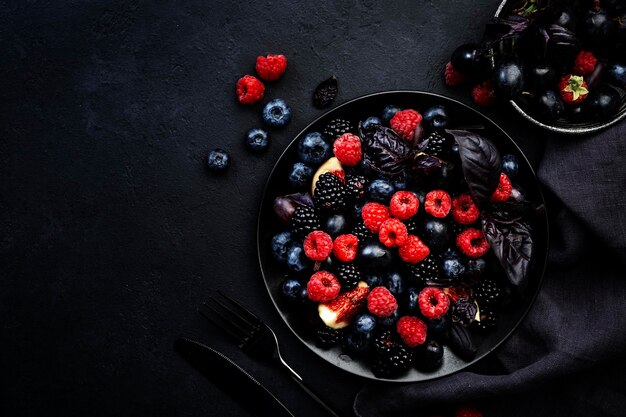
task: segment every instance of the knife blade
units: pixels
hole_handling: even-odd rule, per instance
[[[174,343],[174,348],[177,353],[233,399],[242,405],[255,415],[263,416],[272,415],[280,417],[295,417],[285,405],[252,376],[229,358],[220,352],[200,342],[185,338],[179,338]]]

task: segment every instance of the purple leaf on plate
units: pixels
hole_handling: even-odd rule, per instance
[[[311,195],[308,193],[296,193],[283,196],[279,196],[274,199],[273,206],[274,212],[279,220],[284,224],[289,225],[292,217],[295,211],[298,206],[313,206],[313,201]]]
[[[394,176],[403,171],[411,160],[414,153],[409,144],[399,136],[396,132],[389,128],[381,126],[375,126],[369,129],[364,129],[360,126],[360,134],[363,141],[363,145],[364,159],[365,163],[375,170],[386,175]]]

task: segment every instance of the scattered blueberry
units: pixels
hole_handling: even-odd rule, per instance
[[[262,114],[263,120],[268,126],[278,128],[283,127],[289,123],[291,119],[292,113],[291,109],[285,101],[281,99],[273,99],[266,104],[263,109]]]
[[[412,288],[408,288],[406,292],[407,296],[407,300],[406,307],[408,311],[412,313],[421,311],[420,310],[419,305],[419,299],[418,301],[420,291],[416,288],[410,287]]]
[[[397,176],[397,178],[394,178],[393,182],[393,186],[395,191],[407,190],[409,185],[409,180],[408,175],[404,174],[404,171],[402,175]]]
[[[309,261],[304,252],[303,247],[299,244],[293,244],[289,249],[287,255],[287,264],[290,269],[295,272],[301,272],[309,267]]]
[[[399,311],[397,308],[396,310],[391,316],[383,318],[378,319],[380,324],[385,327],[390,327],[395,326],[396,323],[400,316]]]
[[[300,301],[300,296],[302,285],[297,279],[289,278],[282,282],[281,288],[283,296],[288,300],[292,302]]]
[[[423,227],[422,238],[425,244],[434,252],[440,252],[444,250],[448,247],[451,236],[447,223],[438,219],[431,219],[424,222]]]
[[[428,335],[437,338],[444,338],[448,331],[450,327],[450,320],[446,317],[448,316],[444,316],[438,319],[426,319],[426,323],[428,327]]]
[[[469,259],[467,263],[466,272],[467,276],[473,278],[479,278],[484,275],[487,268],[487,261],[483,258],[478,258],[476,259]]]
[[[375,126],[381,126],[382,124],[382,120],[377,117],[372,117],[369,117],[362,122],[362,128],[366,130],[371,128]]]
[[[303,188],[307,187],[310,183],[313,175],[313,169],[301,162],[296,162],[293,166],[288,178],[290,184],[295,188]]]
[[[309,302],[310,300],[308,296],[308,291],[306,285],[302,285],[299,292],[298,293],[298,301],[303,302],[301,303]]]
[[[445,106],[441,105],[437,105],[427,109],[423,114],[422,124],[426,129],[431,131],[434,130],[443,129],[448,126],[449,120],[448,112]]]
[[[330,157],[330,146],[323,138],[321,133],[317,132],[311,132],[306,135],[299,141],[298,150],[299,157],[302,162],[310,164],[314,166],[320,165],[320,164]]]
[[[519,168],[518,160],[516,156],[511,154],[507,154],[502,157],[502,170],[508,177],[513,178],[517,175]]]
[[[355,332],[363,334],[369,334],[373,331],[376,326],[377,322],[376,318],[370,314],[363,314],[355,318],[354,325]]]
[[[260,128],[253,128],[247,132],[245,140],[245,144],[250,151],[258,153],[265,151],[269,147],[270,139],[269,133],[265,130]]]
[[[376,201],[384,204],[388,204],[395,191],[393,184],[389,181],[385,179],[377,179],[372,181],[368,187],[369,196],[372,201]]]
[[[383,285],[383,279],[379,274],[375,274],[369,273],[365,275],[365,280],[369,287],[372,288]]]
[[[387,105],[383,110],[382,116],[382,120],[383,122],[388,124],[391,119],[398,111],[401,111],[401,108],[397,106],[393,105]]]
[[[379,242],[370,242],[363,245],[359,245],[357,258],[365,268],[375,268],[388,266],[392,260],[392,255],[389,249],[385,247]]]
[[[455,252],[450,251],[444,254],[442,258],[442,269],[444,277],[446,278],[455,280],[459,278],[463,275],[465,271],[465,267],[459,255]]]
[[[389,272],[385,277],[384,284],[395,297],[405,292],[405,285],[403,277],[399,273],[394,271],[395,272]]]
[[[421,345],[416,351],[416,367],[421,370],[426,371],[431,371],[436,369],[441,366],[443,358],[444,349],[439,343],[434,340],[427,340],[425,344]]]
[[[626,88],[626,65],[616,63],[612,63],[614,64],[609,65],[607,69],[607,74],[610,80],[610,81],[623,88]],[[624,23],[621,25],[624,26]]]
[[[282,263],[287,262],[288,252],[293,242],[293,236],[291,232],[286,231],[277,234],[272,238],[271,245],[271,249],[273,257],[278,261]]]
[[[345,232],[347,226],[347,222],[346,217],[342,214],[333,214],[328,217],[325,222],[323,228],[324,231],[333,237],[335,237]]]
[[[357,354],[362,354],[367,352],[370,348],[372,338],[370,334],[366,334],[358,333],[353,331],[349,331],[345,336],[343,344],[344,349],[350,353]]]
[[[224,172],[229,168],[230,164],[230,158],[228,154],[224,150],[220,149],[213,149],[208,154],[208,167],[210,171],[217,173]]]

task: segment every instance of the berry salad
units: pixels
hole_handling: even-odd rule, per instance
[[[288,168],[273,173],[275,186],[271,192],[273,217],[260,220],[273,223],[263,251],[267,251],[273,268],[282,277],[269,291],[290,317],[290,324],[299,335],[321,347],[358,362],[376,378],[396,380],[411,372],[436,373],[450,353],[456,361],[468,363],[477,357],[482,340],[489,340],[499,327],[501,315],[519,309],[537,255],[533,225],[539,209],[524,192],[520,155],[513,146],[503,155],[486,135],[487,129],[456,116],[445,104],[405,107],[391,104],[364,109],[314,125],[300,135],[280,162]]]

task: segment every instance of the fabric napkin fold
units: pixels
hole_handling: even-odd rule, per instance
[[[545,406],[551,399],[540,393],[556,381],[576,381],[577,374],[605,366],[611,361],[624,363],[626,354],[626,122],[621,123],[596,135],[585,137],[553,136],[546,138],[545,152],[539,166],[538,175],[546,195],[550,226],[550,251],[548,265],[540,292],[528,315],[514,334],[492,354],[467,370],[435,381],[401,385],[368,384],[358,393],[354,403],[354,411],[359,417],[416,415],[427,405],[478,401],[489,402],[503,396],[524,395],[524,406],[500,400],[496,410],[499,415],[514,416],[531,414],[535,416],[549,415],[559,408]],[[591,397],[584,395],[573,396],[567,400],[580,403],[567,405],[568,415],[619,415],[626,402],[626,390],[623,386],[609,396],[598,393]]]

